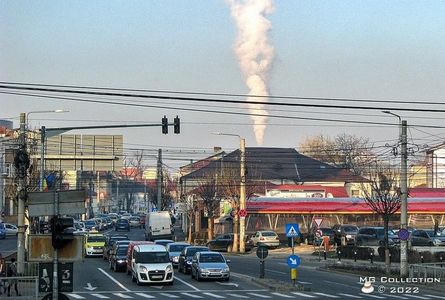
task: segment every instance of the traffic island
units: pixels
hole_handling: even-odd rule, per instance
[[[296,283],[294,286],[292,283],[288,283],[281,281],[273,279],[257,278],[253,278],[252,276],[251,281],[259,285],[267,288],[271,290],[272,291],[283,291],[287,292],[294,291],[311,291],[311,289],[310,284],[306,284]]]

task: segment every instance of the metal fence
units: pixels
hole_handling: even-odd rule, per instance
[[[24,272],[16,276],[24,277],[23,276],[27,277],[38,276],[39,267],[39,263],[37,262],[23,262],[24,266]],[[9,266],[12,263],[10,262],[6,262],[6,266],[5,270],[8,270]],[[17,261],[16,264],[17,266]]]
[[[0,278],[0,299],[8,297],[12,297],[9,299],[18,299],[22,300],[29,299],[34,299],[38,300],[38,276],[21,276],[19,277],[4,277]],[[17,291],[15,290],[17,286]]]
[[[426,283],[439,284],[445,285],[445,263],[424,263],[422,264],[409,264],[409,276],[412,278],[425,278],[438,280],[441,282],[428,282]]]

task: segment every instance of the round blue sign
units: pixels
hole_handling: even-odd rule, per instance
[[[288,263],[289,267],[294,268],[298,267],[300,265],[301,261],[300,257],[296,255],[290,255],[287,260],[287,265]]]
[[[409,231],[406,229],[403,228],[398,231],[398,236],[400,239],[401,240],[405,241],[409,239],[409,235],[410,235]]]

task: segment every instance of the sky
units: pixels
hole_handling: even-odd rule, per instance
[[[99,104],[0,93],[0,119],[11,119],[17,128],[19,112],[64,109],[70,111],[62,114],[30,114],[29,125],[36,128],[42,125],[51,127],[111,124],[159,123],[165,114],[171,122],[177,114],[181,119],[181,134],[162,135],[160,128],[116,129],[104,131],[81,131],[86,134],[123,134],[126,147],[154,150],[159,148],[176,153],[180,151],[197,153],[194,158],[210,153],[215,145],[228,150],[237,148],[239,143],[236,137],[214,135],[213,132],[236,134],[246,139],[246,146],[297,147],[305,138],[321,134],[331,136],[346,133],[369,138],[372,143],[383,145],[396,143],[398,132],[398,118],[381,113],[380,109],[397,107],[443,109],[445,66],[445,1],[334,1],[264,0],[274,7],[261,16],[268,26],[264,38],[273,51],[270,65],[261,76],[270,95],[277,96],[330,98],[326,101],[294,99],[264,99],[269,102],[303,103],[331,105],[368,106],[379,108],[375,110],[330,109],[324,107],[272,106],[262,107],[268,115],[262,143],[256,137],[250,116],[187,111],[178,108],[241,112],[249,112],[244,104],[182,102],[156,99],[131,99],[140,103],[167,107],[163,108],[135,107]],[[105,1],[35,1],[5,0],[0,2],[0,81],[41,84],[119,88],[160,91],[237,94],[245,95],[253,92],[246,86],[246,74],[235,49],[240,32],[229,1],[219,0]],[[426,128],[417,125],[443,126],[444,112],[393,111],[408,121],[410,141],[413,145],[436,145],[444,140],[444,128]],[[356,99],[395,100],[401,103],[338,102],[338,98]],[[371,124],[329,122],[297,118],[309,118],[365,121]],[[92,99],[97,97],[83,95],[78,97]],[[405,103],[411,101],[425,102],[420,104]],[[372,122],[389,124],[383,127]]]

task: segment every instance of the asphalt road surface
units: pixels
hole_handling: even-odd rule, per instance
[[[375,291],[370,294],[366,294],[361,291],[363,286],[358,275],[342,274],[317,270],[317,262],[303,262],[298,268],[298,281],[311,287],[311,291],[294,292],[282,290],[272,291],[253,282],[250,278],[259,276],[259,260],[253,253],[248,255],[237,255],[225,254],[231,261],[230,267],[232,274],[229,282],[209,281],[198,282],[187,275],[175,271],[175,280],[173,286],[165,286],[160,284],[139,286],[132,282],[131,277],[124,272],[115,272],[109,269],[109,264],[100,257],[94,258],[87,258],[82,262],[74,263],[74,291],[67,295],[72,299],[190,299],[418,299],[422,300],[435,299],[445,299],[445,294],[436,291],[427,290],[421,286],[417,289],[407,289],[391,290],[389,284],[381,294],[378,290],[379,286],[375,286]],[[266,259],[266,278],[281,280],[290,284],[289,269],[286,262],[285,255],[271,255]],[[139,229],[132,229],[129,234],[130,239],[137,240],[143,240],[143,231]]]

